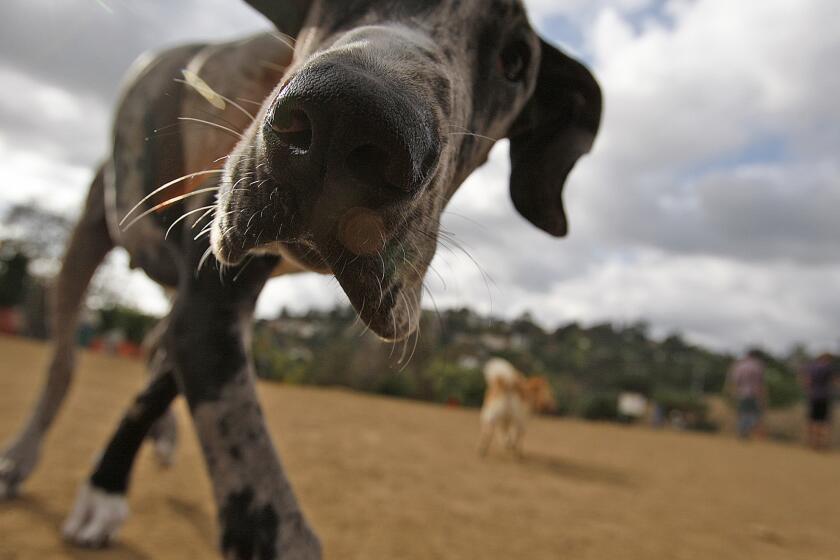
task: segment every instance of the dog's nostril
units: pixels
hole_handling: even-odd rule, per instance
[[[284,110],[278,108],[273,115],[271,127],[281,143],[287,146],[292,150],[302,153],[307,152],[311,146],[312,140],[312,125],[310,119],[303,110]]]
[[[355,179],[368,186],[373,186],[385,188],[400,188],[400,184],[395,184],[388,176],[388,169],[390,161],[390,155],[387,151],[372,144],[365,144],[354,149],[348,156],[346,162],[348,169]]]

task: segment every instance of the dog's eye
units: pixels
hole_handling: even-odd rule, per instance
[[[530,47],[525,41],[520,39],[512,42],[505,46],[499,57],[499,64],[502,72],[506,79],[512,82],[518,82],[524,79],[527,71],[531,56]]]

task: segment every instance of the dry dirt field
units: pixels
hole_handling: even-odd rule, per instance
[[[274,436],[306,511],[323,539],[327,559],[406,560],[467,559],[673,559],[840,559],[840,454],[820,455],[797,447],[766,443],[742,444],[730,438],[546,419],[535,420],[526,439],[526,458],[519,462],[497,450],[482,462],[474,452],[478,413],[337,391],[262,384],[261,395]],[[58,535],[61,522],[90,463],[143,377],[140,363],[83,354],[78,382],[46,446],[42,463],[18,500],[0,504],[0,559],[184,559],[216,557],[214,518],[209,489],[196,441],[189,430],[183,405],[178,405],[183,437],[174,468],[160,470],[147,448],[140,457],[130,497],[131,514],[118,545],[108,551],[83,551],[64,545]],[[25,414],[39,384],[46,357],[44,345],[0,337],[0,440],[10,435]]]

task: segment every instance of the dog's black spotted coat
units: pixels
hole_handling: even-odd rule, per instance
[[[223,531],[221,538],[221,545],[223,553],[238,558],[250,558],[262,560],[271,560],[277,557],[276,551],[277,531],[279,516],[273,507],[267,504],[260,506],[256,506],[254,488],[246,487],[239,491],[233,492],[225,497],[219,513],[220,521]]]

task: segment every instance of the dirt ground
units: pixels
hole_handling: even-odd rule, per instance
[[[483,462],[476,456],[477,412],[334,391],[264,384],[259,388],[273,434],[305,509],[323,539],[327,559],[406,560],[457,559],[753,559],[840,560],[840,454],[820,455],[798,447],[762,442],[743,444],[730,438],[548,419],[535,419],[525,440],[526,458],[520,462],[496,450]],[[200,454],[182,405],[178,405],[183,437],[174,468],[160,469],[147,448],[140,457],[130,497],[131,514],[118,545],[107,551],[82,551],[63,544],[58,529],[93,458],[143,378],[141,363],[83,354],[77,384],[45,448],[42,463],[18,499],[0,504],[0,559],[175,559],[216,557],[214,512]],[[34,397],[47,356],[44,345],[0,337],[0,440],[6,439],[19,424]]]

